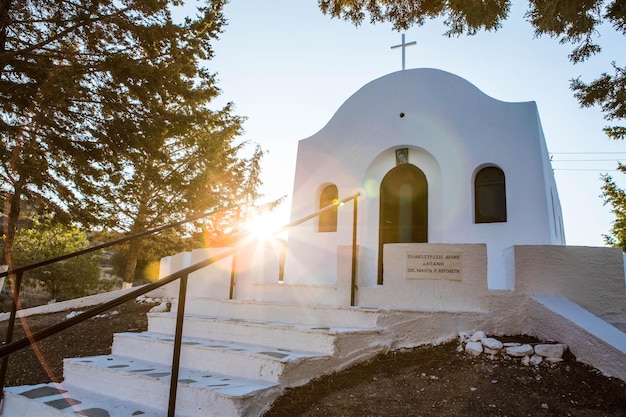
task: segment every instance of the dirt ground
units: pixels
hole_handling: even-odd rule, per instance
[[[380,417],[422,416],[452,417],[465,416],[480,417],[573,416],[577,417],[626,416],[626,384],[621,380],[604,377],[591,368],[578,362],[570,354],[561,365],[532,367],[524,366],[517,360],[500,358],[493,360],[485,356],[475,358],[456,351],[456,343],[432,347],[424,347],[382,355],[367,363],[336,374],[321,378],[303,387],[289,390],[275,403],[273,408],[265,417],[291,416]]]
[[[456,343],[432,347],[424,347],[381,355],[365,364],[355,366],[345,371],[318,379],[302,387],[288,390],[275,403],[265,417],[293,416],[375,417],[435,416],[439,417],[466,416],[486,417],[567,416],[579,417],[626,416],[626,385],[623,381],[605,377],[568,354],[564,363],[554,366],[527,367],[512,359],[475,358],[456,352]],[[11,357],[6,385],[20,385],[62,380],[62,358],[110,353],[113,333],[117,332],[145,330],[147,325],[146,313],[153,305],[130,302],[99,318],[95,318],[40,343],[37,355],[31,347]],[[55,323],[67,317],[66,312],[27,318],[28,325],[33,331]],[[15,340],[23,335],[23,325],[18,325]],[[6,321],[0,324],[0,337],[4,339]]]
[[[10,357],[7,375],[7,386],[38,384],[44,382],[61,381],[63,376],[62,358],[109,354],[112,343],[114,333],[130,331],[141,331],[147,329],[147,318],[146,313],[155,305],[130,302],[111,310],[100,317],[95,317],[40,342],[36,349],[28,348],[16,353]],[[63,321],[70,311],[45,315],[32,316],[25,318],[25,323],[17,321],[13,342],[25,337],[24,324],[33,332]],[[4,341],[6,337],[7,321],[0,322],[0,338]]]

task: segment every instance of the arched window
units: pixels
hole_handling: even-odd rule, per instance
[[[325,211],[319,215],[318,232],[337,232],[337,206],[332,207],[334,208]],[[337,201],[338,199],[338,190],[336,185],[327,185],[322,191],[320,197],[319,209],[323,208]]]
[[[476,174],[474,186],[475,196],[475,223],[488,223],[507,222],[506,195],[505,177],[503,172],[500,168],[494,167],[487,167],[482,169]]]

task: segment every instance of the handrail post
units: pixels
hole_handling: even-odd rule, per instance
[[[3,344],[6,345],[12,342],[13,335],[19,301],[20,288],[23,275],[23,271],[19,271],[15,276],[15,281],[9,279],[10,283],[12,281],[12,287],[13,297],[10,315],[5,338]],[[4,397],[4,389],[6,381],[6,377],[9,357],[5,356],[0,363],[0,412],[2,408]]]
[[[181,350],[182,346],[182,337],[184,321],[185,307],[187,287],[188,278],[188,274],[184,274],[180,279],[179,294],[176,321],[176,327],[174,341],[174,345],[172,361],[172,367],[170,385],[168,411],[168,417],[175,417],[175,413],[177,392],[179,375]]]
[[[233,252],[232,257],[231,270],[229,288],[229,300],[233,300],[234,298],[235,279],[236,275],[236,262],[237,254]]]
[[[357,224],[358,202],[358,195],[353,198],[353,213],[352,236],[352,255],[351,263],[352,261],[351,270],[351,292],[350,305],[355,307],[356,303],[355,299],[356,285],[357,255]]]

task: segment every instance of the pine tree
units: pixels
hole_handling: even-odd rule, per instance
[[[87,198],[81,200],[84,219],[89,217],[91,222],[109,227],[120,232],[137,233],[213,209],[236,203],[246,203],[257,198],[259,172],[254,169],[263,153],[258,150],[249,158],[240,158],[239,154],[244,143],[234,144],[233,140],[240,131],[239,119],[230,117],[228,112],[221,112],[218,117],[209,113],[204,115],[204,121],[196,126],[191,126],[184,135],[172,137],[166,135],[158,157],[136,150],[132,152],[120,151],[115,163],[108,166],[106,178],[97,184],[94,178],[84,180],[90,191]],[[126,266],[123,276],[125,284],[130,286],[135,276],[135,270],[143,248],[142,240],[134,240],[129,243]],[[182,229],[181,233],[191,237],[193,230]],[[248,186],[250,176],[254,178],[252,187]],[[212,120],[211,126],[205,123]]]
[[[241,129],[241,119],[232,115],[231,104],[220,110],[211,110],[208,103],[219,94],[214,75],[201,65],[212,58],[211,42],[217,38],[225,21],[221,11],[226,0],[205,0],[197,9],[196,15],[177,20],[172,17],[172,10],[184,4],[184,0],[84,0],[0,0],[0,189],[5,196],[4,261],[9,264],[21,201],[25,199],[38,204],[47,212],[70,213],[85,224],[115,220],[131,232],[188,212],[218,206],[235,195],[234,186],[247,162],[236,160],[239,147],[231,142]],[[210,162],[202,159],[211,154]]]
[[[605,242],[609,245],[620,248],[626,253],[626,191],[617,186],[613,178],[609,175],[604,175],[603,178],[602,194],[605,204],[610,204],[612,207],[612,211],[615,216],[615,219],[612,225],[612,229],[609,235],[604,235]],[[626,165],[618,163],[618,171],[626,175]]]
[[[507,18],[511,8],[511,0],[455,0],[441,1],[419,0],[380,0],[364,1],[342,0],[318,0],[319,7],[324,14],[360,25],[368,15],[371,23],[390,22],[396,30],[405,30],[414,25],[421,26],[429,19],[444,18],[444,24],[448,27],[447,36],[472,35],[482,30],[491,31],[498,30]],[[537,36],[549,36],[556,39],[561,43],[574,45],[569,57],[572,63],[578,63],[601,51],[598,27],[607,21],[619,34],[626,35],[626,6],[622,0],[603,1],[571,0],[529,0],[529,7],[525,17],[532,25]],[[604,113],[607,120],[623,120],[626,116],[626,68],[614,64],[613,75],[604,73],[599,78],[588,84],[578,79],[571,81],[571,87],[582,106],[599,105]],[[626,126],[610,126],[604,129],[611,138],[622,139],[626,137]]]

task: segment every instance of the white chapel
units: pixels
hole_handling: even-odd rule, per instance
[[[260,417],[288,389],[390,351],[461,340],[478,335],[479,355],[487,335],[531,335],[543,342],[545,363],[554,366],[564,359],[546,354],[547,348],[568,349],[577,360],[591,365],[600,372],[626,381],[626,285],[622,249],[566,246],[559,198],[535,102],[508,103],[489,97],[471,83],[448,72],[432,69],[412,69],[393,73],[370,82],[349,98],[320,132],[299,142],[288,243],[275,239],[247,241],[232,248],[199,248],[161,259],[160,276],[166,285],[150,294],[168,301],[148,314],[148,331],[115,334],[110,354],[64,360],[64,382],[6,388],[1,417],[83,415],[108,417],[173,415],[184,417]],[[538,348],[523,344],[525,358],[538,366],[544,359],[528,356]]]
[[[291,215],[293,221],[333,202],[359,192],[357,225],[359,250],[358,273],[360,286],[385,285],[383,258],[386,244],[395,243],[486,243],[488,262],[488,285],[490,289],[513,289],[513,281],[506,276],[503,250],[513,245],[565,245],[560,203],[537,108],[534,102],[508,103],[489,97],[465,79],[444,71],[433,69],[414,69],[395,72],[370,82],[350,97],[319,132],[299,142]],[[349,244],[352,231],[352,210],[339,210],[321,215],[318,220],[303,224],[290,232],[285,273],[290,279],[310,284],[333,284],[337,274],[337,247]]]

